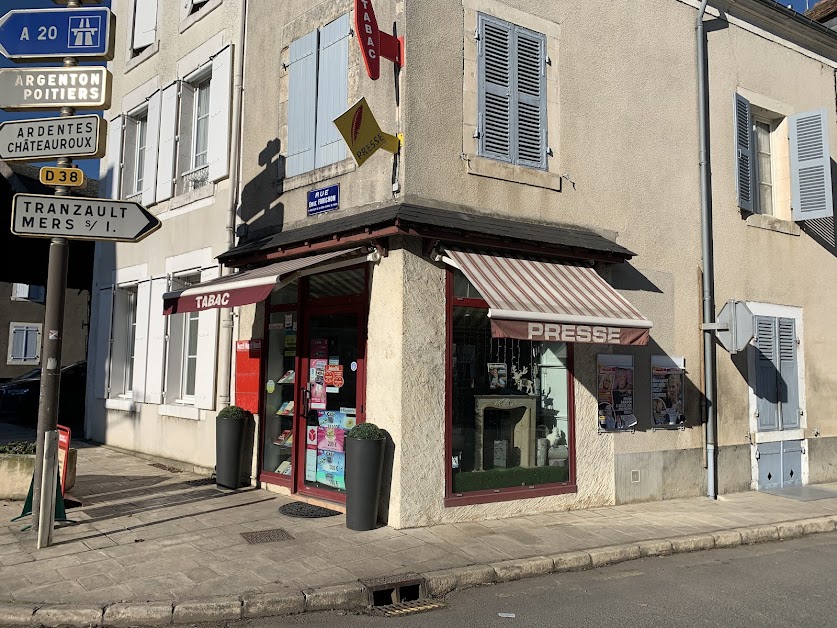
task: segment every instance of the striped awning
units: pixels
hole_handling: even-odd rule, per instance
[[[532,340],[625,345],[647,345],[652,324],[618,292],[596,273],[591,267],[569,263],[560,263],[543,258],[524,255],[491,255],[466,249],[446,248],[444,261],[461,270],[488,304],[493,336]]]
[[[365,249],[353,248],[283,261],[267,266],[214,279],[191,286],[183,290],[170,292],[163,295],[165,315],[252,304],[266,299],[274,289],[291,282],[306,271],[310,270],[322,272],[366,261],[373,261],[378,258],[377,250],[364,257]],[[330,264],[322,264],[332,260],[336,260]],[[341,256],[346,259],[337,261]]]

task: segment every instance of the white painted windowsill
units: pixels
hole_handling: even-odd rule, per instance
[[[136,412],[138,409],[138,404],[133,399],[123,398],[110,398],[105,400],[105,408],[111,410],[116,410],[128,412]]]
[[[191,420],[195,420],[196,421],[200,419],[200,410],[193,406],[187,405],[171,404],[169,405],[160,405],[158,408],[158,415]]]
[[[801,236],[801,228],[795,222],[786,220],[763,214],[752,214],[746,217],[746,224],[749,226],[794,236]]]

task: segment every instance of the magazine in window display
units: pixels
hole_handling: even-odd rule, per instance
[[[598,367],[597,390],[599,428],[603,430],[631,430],[637,423],[633,407],[634,389],[634,374],[633,357],[628,355],[601,354],[597,358]]]
[[[493,390],[496,389],[502,389],[507,387],[507,365],[504,363],[488,363],[487,367],[489,375],[489,388]]]
[[[314,410],[324,410],[327,405],[327,392],[324,380],[325,371],[327,359],[311,359],[310,376],[310,408]]]
[[[654,425],[682,425],[686,422],[684,399],[685,377],[685,361],[683,357],[652,356],[652,376],[651,380],[652,400],[652,413]]]

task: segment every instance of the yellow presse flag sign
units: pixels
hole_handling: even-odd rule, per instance
[[[334,122],[347,144],[358,165],[362,166],[378,149],[383,149],[394,154],[399,151],[399,142],[398,138],[382,131],[374,117],[364,97],[333,121]]]

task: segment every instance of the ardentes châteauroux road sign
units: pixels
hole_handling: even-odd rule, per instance
[[[106,142],[105,123],[98,115],[91,114],[80,116],[11,121],[0,123],[0,160],[47,160],[65,157],[99,158],[103,156]]]
[[[138,203],[127,201],[45,195],[17,194],[13,198],[12,213],[12,231],[15,235],[38,237],[63,237],[71,239],[103,240],[108,241],[137,242],[161,227],[161,222]]]
[[[109,109],[110,105],[111,74],[103,67],[86,67],[48,68],[0,68],[0,108],[11,110],[40,109],[54,109],[62,107],[73,107],[79,109]]]
[[[39,60],[69,57],[92,59],[112,59],[112,31],[113,15],[107,7],[97,7],[69,10],[64,8],[11,10],[0,18],[0,53],[14,60]]]

